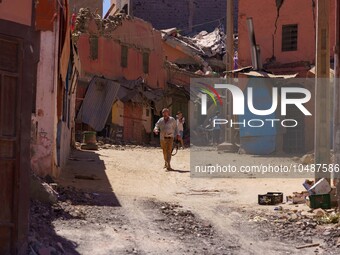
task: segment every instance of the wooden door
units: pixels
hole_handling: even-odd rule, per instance
[[[17,254],[16,245],[18,229],[18,210],[21,202],[27,202],[29,201],[19,201],[20,155],[20,112],[21,96],[20,96],[21,82],[22,44],[20,40],[12,37],[4,36],[0,35],[0,209],[0,254]]]

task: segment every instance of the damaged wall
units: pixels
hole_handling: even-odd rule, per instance
[[[153,29],[150,24],[139,19],[125,19],[120,26],[116,27],[112,32],[108,32],[104,35],[98,37],[98,54],[96,58],[91,58],[91,45],[90,41],[91,35],[98,33],[97,25],[94,20],[90,21],[89,27],[86,33],[81,33],[77,41],[77,44],[80,60],[82,64],[82,72],[81,76],[92,76],[94,75],[103,76],[109,79],[113,79],[123,77],[128,80],[135,80],[142,77],[149,86],[156,88],[163,88],[166,83],[166,73],[163,66],[164,56],[162,45],[161,33]],[[147,74],[143,67],[143,53],[148,54],[148,67],[149,71]],[[126,68],[122,63],[122,51],[124,46],[128,48],[127,51]]]
[[[309,0],[302,0],[298,1],[290,0],[285,0],[279,10],[279,17],[275,0],[259,0],[255,1],[239,0],[239,14],[238,25],[239,29],[238,60],[240,66],[247,66],[251,65],[251,53],[247,26],[246,21],[248,17],[252,17],[254,25],[256,40],[261,49],[261,53],[262,63],[267,64],[271,62],[279,64],[283,64],[304,61],[314,63],[315,57],[315,35],[313,11],[317,12],[312,5],[313,1]],[[297,51],[282,51],[282,25],[290,25],[293,24],[298,24]],[[334,11],[331,11],[330,18],[330,43],[332,51],[335,42],[334,33]],[[277,29],[274,38],[274,50],[273,47],[273,35],[275,31],[275,23],[277,19]],[[331,1],[331,10],[334,10],[334,1]],[[271,57],[275,57],[276,61]],[[289,66],[288,69],[293,70]]]
[[[173,63],[184,64],[184,65],[193,64],[197,64],[197,61],[187,54],[184,53],[180,50],[174,47],[172,47],[165,42],[163,42],[163,46],[164,50],[166,56],[165,56],[167,60]]]

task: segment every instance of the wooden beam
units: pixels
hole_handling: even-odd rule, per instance
[[[330,123],[331,111],[330,104],[331,102],[330,97],[331,93],[329,80],[330,76],[330,53],[329,24],[330,4],[330,0],[318,0],[317,5],[317,23],[316,46],[316,77],[315,81],[316,85],[315,108],[315,164],[330,164]],[[330,172],[315,172],[315,176],[316,180],[324,178],[330,179]]]
[[[106,19],[110,14],[115,6],[115,4],[113,3],[108,10],[104,17]]]
[[[334,104],[333,133],[333,138],[334,160],[334,164],[340,164],[340,62],[339,64],[340,58],[340,0],[336,0],[335,17],[335,36],[334,59],[334,69],[335,73],[334,86],[334,101],[333,99]],[[340,208],[340,173],[334,173],[334,185],[336,185],[337,193],[338,204],[338,208]]]

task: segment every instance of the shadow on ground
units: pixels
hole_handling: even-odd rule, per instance
[[[69,158],[65,168],[62,169],[61,176],[55,181],[59,184],[54,188],[58,194],[58,202],[52,205],[33,200],[31,201],[30,214],[30,228],[28,250],[27,254],[80,254],[77,250],[78,244],[58,234],[55,228],[55,223],[58,222],[62,224],[72,226],[86,221],[91,213],[92,207],[94,211],[99,210],[95,208],[112,208],[121,206],[119,201],[114,193],[106,174],[106,168],[104,162],[95,151],[85,151],[73,150]]]
[[[70,200],[75,205],[107,206],[120,206],[120,202],[114,193],[106,173],[106,168],[103,160],[100,159],[99,154],[94,151],[87,151],[73,150],[65,168],[62,171],[60,176],[57,181],[62,190],[58,190],[62,201]]]
[[[30,212],[30,223],[29,238],[28,249],[27,254],[31,255],[40,254],[72,254],[76,255],[81,254],[76,251],[76,249],[78,247],[77,243],[71,241],[63,237],[58,235],[55,230],[52,222],[59,218],[70,219],[77,218],[69,213],[60,208],[34,200],[35,201],[31,201]]]
[[[167,170],[167,172],[171,172],[184,173],[190,173],[190,171],[186,170],[170,169],[172,170]]]

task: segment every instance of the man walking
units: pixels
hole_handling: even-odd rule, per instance
[[[177,125],[177,121],[172,117],[170,115],[169,109],[165,108],[162,111],[162,113],[163,117],[158,120],[153,131],[157,136],[160,132],[160,142],[165,162],[164,168],[168,170],[172,170],[170,162],[171,160],[171,155],[174,137],[178,137]]]

